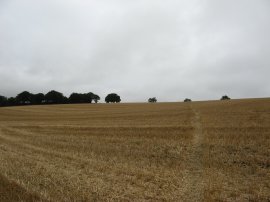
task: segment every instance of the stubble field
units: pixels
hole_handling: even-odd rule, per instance
[[[184,103],[126,104],[97,104],[32,106],[0,108],[0,201],[270,201],[270,99],[250,99],[246,100],[217,101]]]

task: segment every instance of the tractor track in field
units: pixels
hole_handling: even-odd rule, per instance
[[[193,117],[192,124],[194,128],[193,137],[191,145],[191,150],[189,156],[189,158],[187,164],[187,168],[184,173],[183,180],[184,189],[183,192],[184,193],[183,197],[183,201],[203,201],[203,145],[202,147],[203,141],[203,132],[201,120],[200,113],[193,108],[191,106],[191,109],[194,115]]]

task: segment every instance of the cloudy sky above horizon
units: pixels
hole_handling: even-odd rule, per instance
[[[232,98],[265,97],[270,97],[270,0],[262,0],[138,0],[134,1],[128,0],[48,0],[44,1],[30,0],[0,0],[0,95],[14,96],[25,89],[33,93],[41,92],[45,93],[52,89],[62,92],[67,96],[74,92],[93,92],[104,98],[109,93],[114,92],[119,94],[124,102],[146,101],[150,97],[157,97],[158,101],[180,101],[187,97],[193,100],[218,99],[226,93]]]

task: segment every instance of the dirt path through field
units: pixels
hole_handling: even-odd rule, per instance
[[[203,134],[201,120],[200,113],[193,108],[191,108],[194,114],[193,121],[192,119],[192,124],[194,127],[194,131],[192,143],[186,170],[183,178],[184,190],[184,195],[183,197],[184,201],[203,201],[203,161],[202,163],[203,155],[203,149],[202,145],[203,139]]]

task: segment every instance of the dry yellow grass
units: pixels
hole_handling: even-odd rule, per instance
[[[270,201],[270,99],[255,99],[253,100],[242,100],[207,102],[178,103],[131,104],[63,105],[0,108],[0,201]]]

